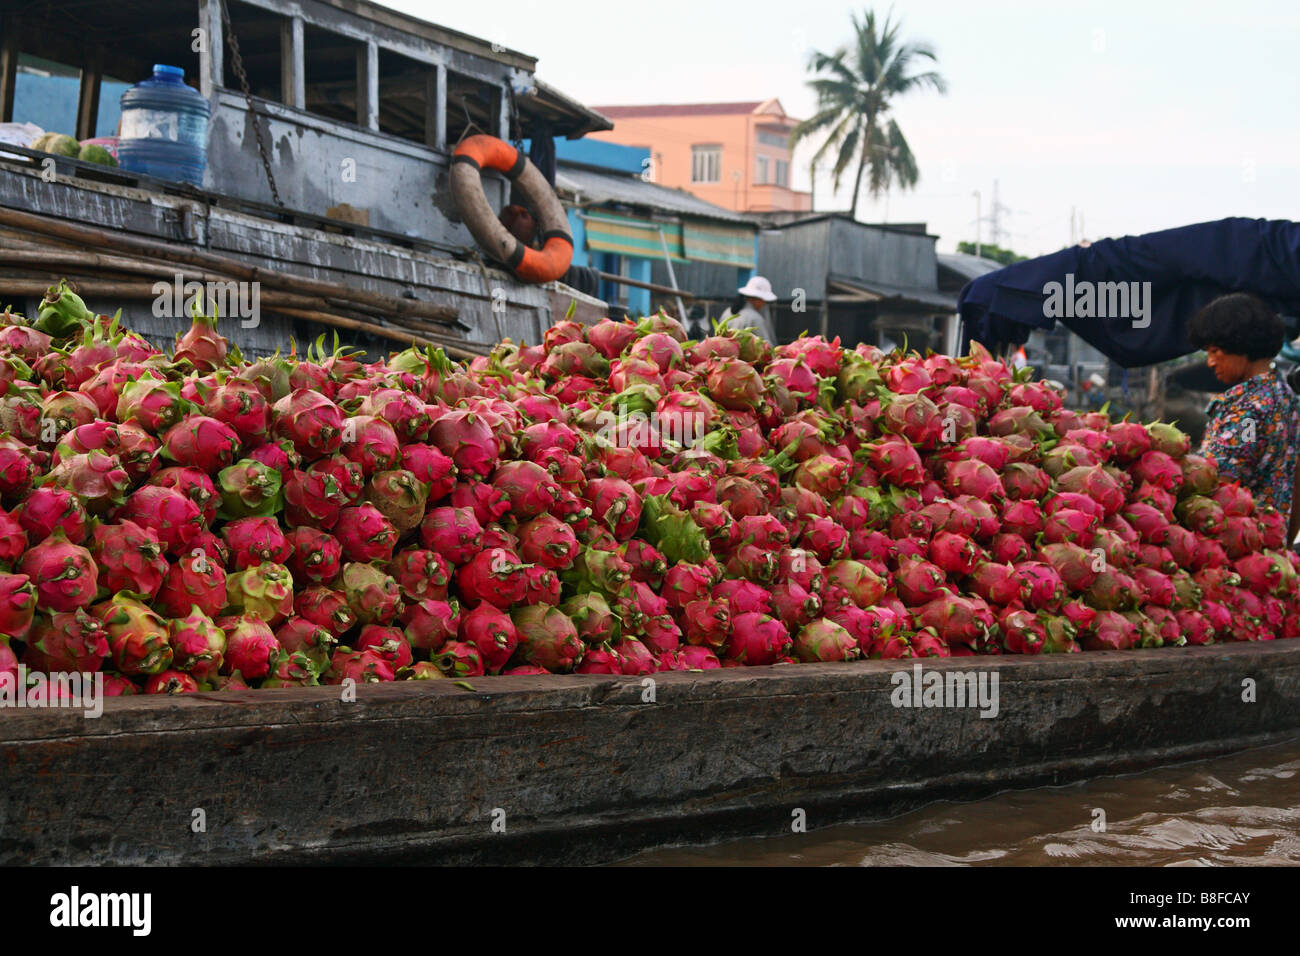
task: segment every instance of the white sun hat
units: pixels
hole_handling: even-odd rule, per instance
[[[747,297],[758,298],[766,302],[773,302],[778,298],[773,292],[769,280],[761,276],[755,276],[748,281],[746,285],[738,289],[738,293]]]

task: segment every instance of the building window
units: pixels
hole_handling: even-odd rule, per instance
[[[692,146],[692,165],[691,182],[696,183],[720,183],[721,146]]]
[[[769,161],[768,157],[760,156],[756,158],[756,169],[755,180],[756,184],[765,184],[769,182]]]
[[[774,147],[785,150],[788,146],[788,141],[786,135],[759,130],[757,134],[757,139],[760,144]]]
[[[776,184],[783,187],[789,187],[789,163],[785,160],[777,160],[775,165],[776,167]]]

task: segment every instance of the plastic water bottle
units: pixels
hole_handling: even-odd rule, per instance
[[[181,68],[157,64],[152,77],[137,84],[121,95],[121,123],[118,147],[118,157],[121,168],[164,179],[188,182],[201,187],[206,163],[206,145],[210,106],[202,95],[184,83],[184,72]]]

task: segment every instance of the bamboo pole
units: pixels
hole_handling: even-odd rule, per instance
[[[471,360],[485,353],[475,352],[460,346],[434,341],[414,331],[391,326],[379,326],[371,323],[318,311],[288,307],[269,307],[272,311],[293,317],[351,330],[363,332],[406,344],[431,345],[440,347],[453,358]]]
[[[93,227],[52,220],[7,208],[0,208],[0,223],[18,229],[82,244],[87,247],[151,256],[170,262],[179,262],[227,274],[244,281],[255,281],[271,288],[370,305],[396,315],[415,315],[450,324],[458,318],[458,311],[451,307],[351,288],[343,284],[287,274],[249,265],[229,257],[171,245],[160,241],[136,237]]]
[[[153,283],[142,281],[89,278],[78,278],[61,273],[45,278],[25,278],[32,274],[26,271],[22,278],[3,275],[0,269],[0,291],[19,296],[44,296],[47,290],[62,278],[68,278],[79,295],[137,300],[158,298]],[[268,307],[283,306],[303,308],[315,308],[323,305],[322,299],[285,292],[269,291],[260,293],[260,303]]]
[[[263,292],[260,304],[270,312],[312,321],[331,327],[368,333],[397,342],[437,346],[454,358],[469,360],[486,353],[486,346],[481,352],[466,348],[467,344],[443,335],[391,325],[383,326],[350,317],[322,311],[323,302],[319,299],[287,293]],[[156,297],[151,284],[126,281],[99,280],[76,283],[79,294],[127,299],[148,299]],[[43,296],[52,282],[43,280],[13,279],[0,275],[0,292],[17,296]]]

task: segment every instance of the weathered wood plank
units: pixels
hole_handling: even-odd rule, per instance
[[[603,861],[661,841],[788,831],[791,808],[804,807],[811,826],[892,813],[941,797],[971,798],[1013,786],[1035,786],[1241,749],[1300,733],[1300,640],[1268,643],[1040,657],[867,662],[655,675],[652,702],[640,677],[476,678],[470,692],[445,680],[359,687],[355,703],[342,702],[336,687],[156,698],[111,699],[98,721],[67,711],[5,711],[0,718],[0,758],[7,770],[0,792],[0,863],[556,861]],[[987,719],[971,708],[894,707],[895,674],[919,663],[925,671],[998,674],[998,715]],[[206,833],[189,828],[195,808],[206,813]],[[495,812],[504,811],[506,833],[492,832]],[[1255,684],[1254,702],[1242,700],[1245,679]]]

